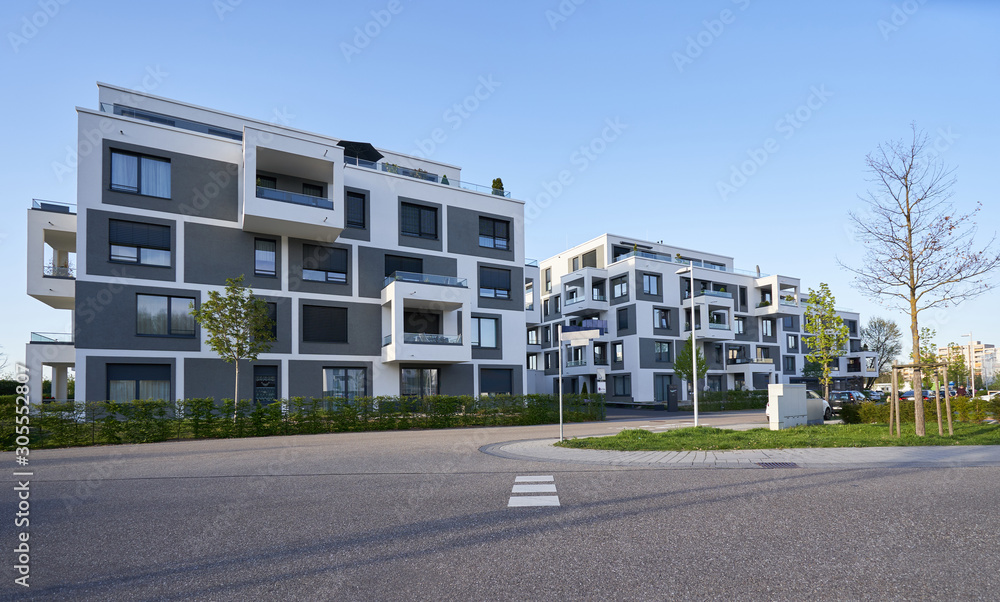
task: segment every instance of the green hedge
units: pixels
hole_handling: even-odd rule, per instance
[[[991,416],[1000,420],[1000,400],[996,396],[990,402],[979,398],[955,397],[951,399],[951,404],[953,419],[963,422],[979,422]],[[889,403],[877,404],[870,402],[865,402],[860,404],[844,404],[839,414],[845,424],[875,423],[887,424],[889,419]],[[915,404],[911,401],[905,401],[900,402],[900,422],[915,423]],[[933,400],[923,401],[924,407],[925,423],[937,422],[937,403]],[[946,408],[945,402],[942,397],[941,403],[942,411]]]
[[[31,415],[31,448],[79,446],[98,444],[138,443],[186,439],[248,437],[362,431],[547,424],[558,422],[558,398],[550,395],[500,396],[487,397],[457,396],[436,396],[419,399],[396,397],[359,398],[350,402],[339,398],[296,398],[263,406],[243,401],[235,417],[233,400],[193,399],[182,401],[144,400],[127,403],[107,401],[79,403],[46,403],[33,407]],[[603,395],[564,395],[564,419],[568,422],[603,420],[606,414]],[[5,451],[13,448],[15,396],[0,396],[0,424],[4,432],[0,444]]]

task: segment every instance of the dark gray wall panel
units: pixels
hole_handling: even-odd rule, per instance
[[[523,382],[524,370],[524,366],[516,364],[480,364],[478,369],[508,369],[512,371],[512,376],[511,380],[512,386],[511,395],[517,395],[524,394],[524,386]]]
[[[237,228],[228,228],[188,222],[184,225],[185,255],[185,282],[225,286],[226,278],[234,278],[244,274],[244,284],[250,288],[279,290],[281,285],[282,249],[281,236],[249,233]],[[255,276],[255,238],[273,240],[276,245],[276,277]]]
[[[424,273],[453,277],[457,277],[457,260],[453,258],[428,255],[405,251],[389,250],[371,247],[357,246],[359,293],[359,297],[379,298],[384,287],[385,273],[385,254],[414,258],[422,259]],[[469,287],[476,286],[475,281],[469,281]]]
[[[183,363],[185,380],[185,398],[213,398],[220,403],[225,399],[234,399],[235,365],[226,362],[219,358],[185,358]],[[240,361],[240,378],[239,394],[241,403],[252,403],[254,393],[253,366],[278,366],[277,392],[279,398],[282,386],[281,377],[280,360],[259,360],[255,362]]]
[[[87,274],[117,277],[123,279],[139,278],[149,280],[176,281],[177,243],[177,229],[175,220],[153,218],[131,214],[110,212],[92,209],[87,209],[87,246],[86,253]],[[109,221],[113,219],[167,226],[170,227],[171,247],[171,267],[148,266],[114,262],[110,261]]]
[[[514,224],[512,219],[508,216],[475,211],[453,206],[448,206],[447,211],[448,253],[477,256],[490,259],[512,261],[514,257],[515,242],[514,237]],[[479,217],[485,217],[508,222],[509,244],[509,249],[505,250],[482,247],[479,244]]]
[[[329,301],[324,299],[299,299],[300,325],[298,326],[299,350],[301,354],[346,355],[377,356],[381,354],[382,339],[381,328],[381,305]],[[302,308],[305,305],[348,308],[348,341],[344,343],[323,343],[303,341]]]
[[[239,170],[238,165],[230,163],[123,143],[116,141],[103,140],[103,155],[102,200],[105,204],[146,209],[237,222],[238,218],[238,190]],[[111,148],[169,159],[171,164],[171,198],[167,199],[111,190]]]
[[[626,336],[636,334],[636,305],[631,305],[624,307],[616,307],[609,317],[613,322],[615,330],[615,336]],[[623,310],[627,315],[628,324],[626,328],[618,328],[618,313]]]
[[[398,239],[398,245],[402,247],[409,247],[428,250],[442,251],[443,247],[442,242],[442,237],[444,234],[442,224],[444,208],[441,204],[415,199],[400,196],[397,211],[398,219],[397,223]],[[416,236],[404,235],[402,229],[402,204],[404,203],[435,208],[437,209],[437,239],[422,238]]]
[[[323,392],[323,381],[322,368],[366,368],[366,387],[369,395],[383,394],[380,392],[374,392],[373,385],[374,372],[372,361],[337,361],[315,360],[290,360],[288,373],[289,383],[289,397],[321,397]]]
[[[86,375],[86,401],[102,401],[108,399],[107,364],[154,364],[158,365],[169,364],[171,368],[171,398],[176,398],[177,394],[176,387],[176,362],[174,358],[162,357],[158,358],[112,357],[91,356],[86,358],[86,367],[84,371]]]
[[[639,361],[641,369],[651,369],[666,370],[673,369],[674,365],[673,361],[678,351],[677,346],[680,342],[661,339],[639,338]],[[670,342],[670,361],[664,362],[656,360],[655,347],[655,342]]]
[[[524,312],[523,288],[518,284],[524,282],[524,267],[507,264],[498,264],[478,262],[475,277],[470,279],[469,286],[473,287],[477,298],[477,304],[479,308],[488,309],[508,310]],[[478,296],[479,286],[479,274],[482,267],[505,269],[510,271],[511,292],[510,299],[498,299]]]
[[[136,294],[193,297],[197,306],[200,302],[200,293],[194,290],[76,281],[75,344],[78,349],[123,349],[177,351],[198,351],[200,347],[200,326],[195,325],[195,338],[144,336],[136,335],[137,327]]]
[[[289,273],[288,286],[289,291],[323,294],[327,295],[348,296],[353,296],[353,281],[355,277],[353,270],[353,249],[351,245],[313,241],[294,238],[288,238],[288,269]],[[303,279],[303,248],[304,244],[337,249],[343,249],[347,251],[347,263],[348,269],[345,283],[339,283],[308,281]]]
[[[663,303],[664,293],[663,289],[664,285],[664,279],[661,274],[655,272],[643,271],[635,271],[634,283],[636,283],[635,300],[650,301],[656,303]],[[643,292],[643,276],[648,275],[659,277],[659,285],[657,290],[657,294],[647,294]]]
[[[474,366],[471,364],[451,364],[449,365],[443,365],[439,367],[440,384],[439,393],[443,395],[476,395]]]
[[[653,334],[656,336],[680,337],[680,330],[679,325],[683,314],[679,308],[662,306],[658,306],[648,310],[652,313],[656,309],[665,309],[670,311],[669,322],[669,328],[665,329],[657,328],[653,327]],[[654,312],[652,316],[656,316]],[[654,326],[656,323],[654,320]]]
[[[365,195],[365,229],[345,227],[339,236],[342,239],[348,239],[362,241],[370,241],[371,233],[371,194],[369,190],[346,186],[344,188],[345,193],[344,197],[345,209],[345,224],[346,222],[346,214],[347,192],[353,192]]]

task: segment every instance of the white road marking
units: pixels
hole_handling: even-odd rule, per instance
[[[556,488],[555,484],[515,484],[512,489],[512,493],[556,493]]]
[[[534,482],[549,482],[554,481],[554,477],[550,475],[548,476],[519,476],[515,478],[515,483]]]
[[[516,496],[509,499],[508,507],[525,507],[548,506],[558,507],[560,504],[558,496]]]

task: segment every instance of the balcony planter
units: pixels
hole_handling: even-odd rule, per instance
[[[504,196],[504,190],[503,183],[501,178],[494,178],[492,185],[492,194],[500,196]]]

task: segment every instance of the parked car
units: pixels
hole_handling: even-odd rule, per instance
[[[900,401],[913,401],[915,391],[913,390],[901,392],[900,395]],[[928,390],[922,390],[922,399],[926,401],[932,399],[932,392]]]
[[[831,420],[833,416],[832,408],[827,400],[823,399],[821,395],[816,392],[811,390],[807,390],[807,399],[819,399],[823,401],[824,411],[823,416],[824,420]]]
[[[882,392],[878,390],[873,390],[864,390],[863,392],[867,399],[874,401],[880,401],[883,396]]]
[[[866,400],[860,392],[852,391],[837,391],[830,394],[829,404],[835,413],[839,413],[844,404],[858,404]]]

